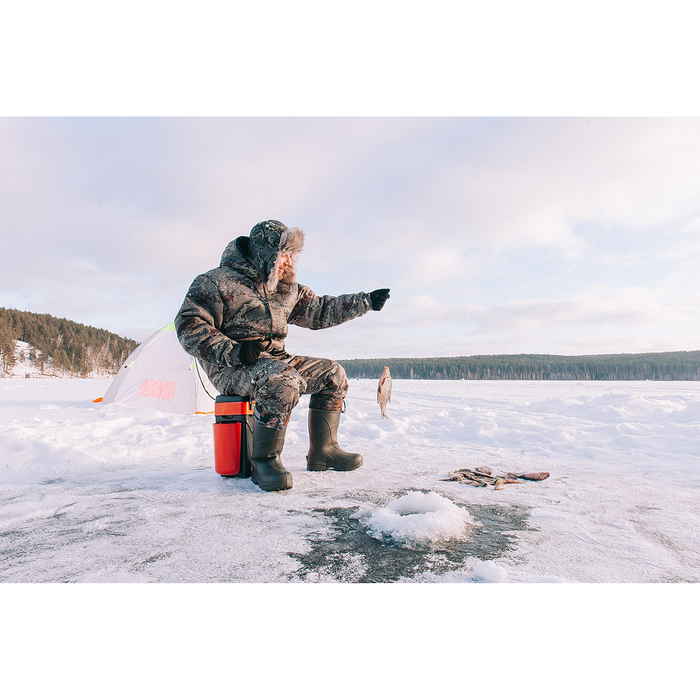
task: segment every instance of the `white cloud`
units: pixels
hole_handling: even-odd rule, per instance
[[[472,239],[494,247],[526,247],[546,245],[575,251],[581,244],[574,231],[575,225],[590,221],[605,225],[628,228],[646,228],[670,223],[697,213],[700,188],[700,121],[693,119],[668,120],[654,119],[547,119],[543,120],[508,120],[485,137],[473,153],[456,152],[453,159],[433,182],[435,198],[444,191],[445,207],[462,216]]]

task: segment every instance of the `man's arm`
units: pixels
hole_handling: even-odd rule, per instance
[[[310,288],[300,285],[298,291],[297,302],[289,318],[288,323],[314,330],[333,327],[363,315],[372,309],[380,310],[387,298],[389,290],[378,290],[386,294],[378,308],[374,298],[375,292],[369,293],[362,292],[354,294],[346,294],[335,297],[327,296],[317,297]]]

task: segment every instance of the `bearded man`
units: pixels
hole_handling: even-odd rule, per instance
[[[389,297],[389,288],[343,295],[317,297],[312,290],[296,282],[296,258],[303,248],[304,234],[300,229],[288,227],[274,219],[255,224],[249,235],[237,238],[225,248],[219,267],[198,276],[193,282],[175,319],[178,339],[185,350],[200,361],[212,383],[222,395],[248,396],[255,403],[253,437],[252,480],[266,491],[292,489],[292,476],[284,467],[280,458],[291,412],[303,394],[310,394],[308,426],[310,443],[306,469],[313,471],[350,471],[362,465],[362,455],[343,451],[337,443],[337,431],[348,384],[344,368],[332,360],[295,355],[286,352],[284,341],[290,324],[314,330],[333,327],[373,310],[380,311]]]

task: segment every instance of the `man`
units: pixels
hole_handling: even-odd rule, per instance
[[[344,452],[337,443],[337,431],[348,384],[344,369],[335,361],[289,354],[284,345],[289,323],[313,330],[332,327],[365,314],[370,310],[380,311],[389,296],[389,288],[372,292],[318,297],[307,287],[296,283],[296,260],[305,240],[303,232],[273,219],[254,225],[248,237],[242,236],[229,243],[223,254],[219,267],[197,277],[192,284],[175,319],[178,340],[189,354],[199,359],[213,384],[221,394],[247,396],[255,401],[252,462],[252,481],[268,492],[292,488],[292,476],[283,466],[280,457],[291,412],[302,394],[311,394],[308,424],[310,443],[306,468],[313,471],[337,470],[350,471],[362,465],[362,455]]]

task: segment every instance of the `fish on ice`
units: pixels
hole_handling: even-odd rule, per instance
[[[379,381],[377,393],[377,400],[380,406],[381,412],[381,418],[388,418],[385,411],[387,403],[390,403],[391,399],[391,395],[392,379],[390,373],[389,367],[385,366]]]
[[[501,490],[507,488],[508,485],[521,482],[522,480],[529,481],[541,481],[546,479],[551,475],[547,472],[539,472],[517,473],[510,472],[505,475],[494,475],[492,471],[489,467],[483,466],[472,470],[465,468],[457,470],[451,473],[447,479],[441,479],[441,481],[464,481],[474,486],[484,487],[493,486],[495,490]]]

